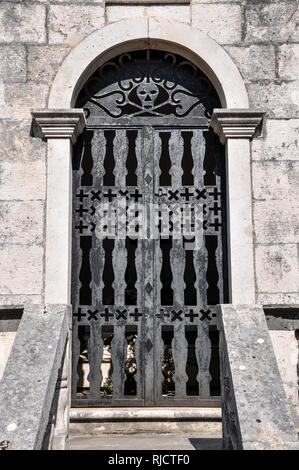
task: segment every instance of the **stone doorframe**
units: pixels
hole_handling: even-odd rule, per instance
[[[204,33],[188,25],[155,18],[135,18],[111,24],[93,33],[76,46],[63,62],[56,76],[49,96],[48,109],[32,111],[32,115],[48,140],[46,242],[45,303],[56,304],[70,304],[71,272],[72,182],[72,145],[86,124],[83,110],[73,108],[82,85],[101,64],[121,53],[132,50],[152,48],[164,50],[182,55],[199,67],[211,80],[221,100],[222,109],[214,110],[211,125],[226,148],[227,195],[228,205],[228,234],[230,302],[236,304],[255,304],[254,261],[253,250],[251,176],[250,161],[250,140],[253,136],[265,113],[249,109],[248,95],[242,78],[236,66],[221,46]]]

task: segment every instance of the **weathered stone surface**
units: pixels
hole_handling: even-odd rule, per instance
[[[0,239],[5,241],[6,244],[42,244],[43,240],[44,208],[44,203],[40,201],[32,201],[28,202],[20,201],[14,201],[6,202],[0,201]]]
[[[65,57],[68,53],[70,49],[64,46],[29,46],[28,49],[28,79],[34,81],[39,82],[43,81],[48,83],[54,79],[60,64]]]
[[[246,41],[256,42],[267,41],[285,41],[298,39],[298,31],[296,27],[296,23],[298,20],[298,12],[296,3],[283,0],[278,2],[248,2],[246,9],[246,18],[247,22],[246,35]]]
[[[119,9],[119,5],[106,5],[106,12],[107,22],[121,21],[121,19],[133,17],[158,17],[176,20],[181,22],[188,23],[190,22],[190,5],[159,5],[151,6],[139,5],[141,6],[133,5],[126,5]]]
[[[298,345],[294,331],[280,331],[270,330],[269,333],[273,346],[280,374],[287,398],[289,400],[294,416],[298,405],[298,385],[297,383],[298,379],[297,374],[298,352]]]
[[[34,200],[38,199],[45,200],[46,184],[46,168],[45,161],[40,160],[36,161],[8,161],[0,161],[0,200]]]
[[[287,245],[273,245],[269,246],[259,245],[255,247],[257,288],[260,293],[289,293],[287,292],[293,293],[297,292],[299,288],[298,267],[298,246],[294,244],[289,244]]]
[[[240,5],[228,4],[215,4],[210,5],[206,4],[194,4],[191,11],[192,17],[192,25],[199,28],[221,44],[230,44],[241,41],[241,27],[242,23],[241,14],[241,9]]]
[[[299,224],[298,199],[293,201],[285,200],[272,200],[271,203],[268,201],[255,201],[253,205],[254,229],[257,244],[258,243],[299,243]]]
[[[287,202],[298,201],[299,195],[299,162],[291,161],[275,161],[254,161],[252,164],[252,173],[253,195],[254,199],[265,200],[284,200]]]
[[[21,4],[15,5],[11,3],[2,2],[0,13],[0,42],[9,43],[16,42],[33,43],[40,44],[45,43],[46,39],[46,27],[45,29],[46,13],[44,5],[32,4]]]
[[[11,449],[20,450],[41,449],[45,432],[47,426],[59,370],[62,360],[69,328],[70,308],[64,305],[47,305],[45,310],[41,304],[27,307],[24,311],[13,346],[10,356],[8,360],[0,386],[0,432],[1,440],[7,440],[11,442]]]
[[[284,44],[279,47],[278,54],[278,74],[281,79],[286,79],[291,80],[297,79],[299,74],[298,68],[299,58],[299,44]]]
[[[0,46],[0,81],[7,83],[11,83],[26,82],[26,51],[24,45],[10,45],[8,46]]]
[[[299,80],[290,82],[274,81],[269,81],[253,83],[248,83],[247,88],[249,93],[250,103],[253,108],[259,109],[268,110],[268,117],[285,118],[293,117],[294,118],[299,117]]]
[[[298,154],[299,146],[298,142],[299,128],[299,120],[294,119],[282,120],[275,120],[267,119],[262,138],[253,139],[252,144],[252,156],[253,160],[270,160],[274,159],[281,160],[299,160],[299,152]]]
[[[89,34],[104,25],[104,9],[103,5],[98,5],[94,6],[90,5],[73,5],[69,6],[55,5],[51,5],[49,13],[49,44],[67,44],[73,47]]]
[[[35,294],[39,295],[42,291],[43,273],[43,247],[36,245],[30,246],[18,245],[14,245],[13,249],[8,245],[0,246],[0,256],[2,261],[2,265],[0,273],[0,290],[2,295],[21,294]]]
[[[21,295],[15,294],[17,295],[13,295],[7,294],[9,295],[0,295],[0,304],[2,305],[9,306],[13,305],[22,306],[28,304],[40,304],[42,301],[42,296],[40,295]]]
[[[236,64],[244,79],[248,80],[271,79],[275,79],[275,53],[274,46],[269,45],[252,45],[247,47],[231,46],[224,47]]]
[[[20,83],[18,86],[10,84],[0,84],[0,119],[2,118],[19,120],[23,119],[28,120],[30,117],[30,110],[32,107],[41,108],[45,108],[49,87],[45,84],[35,84],[25,83],[27,84]]]
[[[273,348],[262,307],[257,305],[246,306],[240,305],[221,305],[219,311],[219,322],[221,338],[221,371],[224,448],[242,449],[255,448],[267,450],[285,450],[290,447],[299,449],[298,440],[291,412],[282,383]]]
[[[299,304],[299,293],[258,293],[257,298],[258,303],[261,304],[265,305],[270,304]]]
[[[14,160],[35,162],[38,160],[44,160],[46,152],[46,143],[41,140],[41,139],[30,137],[30,133],[32,122],[32,120],[12,120],[0,119],[0,139],[1,143],[0,150],[0,161],[8,160],[6,161]]]

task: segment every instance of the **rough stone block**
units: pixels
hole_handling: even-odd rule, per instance
[[[5,241],[6,244],[41,244],[43,241],[44,207],[44,203],[41,201],[32,201],[28,202],[18,201],[0,201],[0,239]]]
[[[2,246],[0,248],[1,265],[0,276],[0,290],[2,295],[23,294],[31,295],[33,294],[40,295],[42,290],[43,274],[43,247],[35,245],[31,246],[18,245],[14,245],[13,250],[10,245]]]
[[[298,21],[299,15],[297,8],[298,4],[282,0],[278,2],[248,2],[246,9],[247,30],[246,31],[246,41],[255,42],[269,41],[273,42],[278,41],[298,40],[298,29],[296,25]]]
[[[106,9],[107,22],[112,22],[119,21],[125,18],[140,17],[144,16],[147,17],[158,17],[175,20],[186,23],[190,23],[190,5],[157,5],[153,6],[139,5],[125,5],[120,8],[119,5],[108,5]]]
[[[267,110],[269,117],[282,118],[294,118],[299,117],[299,80],[290,82],[274,81],[268,81],[263,82],[249,83],[247,86],[249,94],[250,103],[253,108]]]
[[[242,27],[241,10],[240,5],[228,4],[194,4],[191,11],[192,17],[192,25],[199,28],[204,32],[208,34],[214,39],[221,44],[230,44],[241,41],[241,31]]]
[[[9,160],[15,160],[24,161],[28,160],[35,163],[38,160],[44,160],[46,153],[46,143],[38,138],[30,137],[31,120],[25,121],[19,121],[2,119],[4,120],[0,120],[0,161]]]
[[[299,120],[294,119],[284,120],[275,120],[267,119],[263,134],[263,138],[255,138],[252,142],[252,158],[255,160],[270,160],[274,159],[279,160],[299,160],[298,144],[299,126]]]
[[[46,42],[46,28],[45,26],[46,16],[45,6],[37,4],[21,4],[15,5],[11,3],[6,3],[2,2],[0,12],[0,42],[9,43],[15,42],[26,43],[32,43],[41,44]]]
[[[275,200],[298,201],[299,195],[299,162],[286,161],[282,162],[272,161],[254,161],[252,164],[252,172],[253,194],[254,199],[265,200],[273,199]]]
[[[37,160],[39,161],[8,161],[0,161],[0,200],[38,200],[36,199],[44,200],[46,191],[46,168],[45,161]]]
[[[278,54],[278,74],[281,79],[293,80],[298,78],[299,74],[298,66],[299,62],[299,44],[284,44],[279,47]]]
[[[49,87],[44,84],[17,84],[19,86],[0,84],[0,119],[2,118],[19,120],[24,119],[31,119],[30,109],[35,108],[42,108],[46,107],[46,103]]]
[[[274,46],[269,45],[252,45],[247,47],[231,46],[226,46],[225,48],[228,53],[236,64],[244,79],[250,80],[269,79],[275,79],[275,53]]]
[[[90,5],[51,5],[49,13],[49,44],[67,44],[73,47],[80,42],[83,38],[104,25],[104,9],[103,5],[98,5],[94,6]]]
[[[60,65],[70,50],[68,47],[62,46],[32,46],[28,48],[28,79],[37,82],[43,81],[48,83],[54,79]]]
[[[298,291],[299,287],[299,283],[298,270],[299,266],[298,259],[298,245],[292,244],[287,245],[273,245],[271,246],[257,245],[255,249],[256,269],[257,288],[259,293],[294,293]]]
[[[286,199],[284,200],[260,201],[255,201],[253,206],[254,228],[256,240],[257,243],[299,243],[299,221],[298,198],[296,200],[290,201]]]
[[[26,51],[24,45],[11,45],[9,46],[0,46],[0,81],[7,83],[11,83],[26,82]]]

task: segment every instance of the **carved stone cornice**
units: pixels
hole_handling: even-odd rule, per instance
[[[76,142],[77,138],[85,128],[86,124],[86,118],[83,109],[63,109],[59,110],[43,109],[38,109],[31,112],[33,118],[40,128],[43,135],[46,139],[52,138],[55,139],[70,139],[73,144]]]
[[[266,113],[263,111],[247,109],[221,109],[214,109],[210,124],[214,131],[219,136],[221,144],[225,144],[227,138],[237,138],[248,139],[252,138],[258,125],[260,124]]]

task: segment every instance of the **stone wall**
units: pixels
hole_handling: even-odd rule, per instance
[[[221,44],[236,63],[246,83],[252,107],[268,110],[268,118],[262,137],[252,141],[252,185],[254,204],[253,208],[257,303],[299,303],[298,249],[299,237],[299,163],[298,144],[299,112],[296,104],[299,100],[298,75],[298,31],[296,27],[299,17],[296,0],[193,0],[190,5],[175,2],[170,5],[157,4],[147,5],[107,4],[94,0],[13,0],[1,1],[0,10],[0,209],[1,262],[0,279],[0,305],[42,301],[44,286],[44,238],[46,174],[46,143],[30,136],[31,128],[30,108],[46,108],[49,91],[57,70],[69,51],[90,33],[108,23],[135,16],[157,16],[191,24],[201,29]]]

